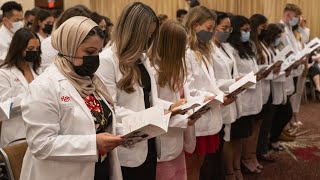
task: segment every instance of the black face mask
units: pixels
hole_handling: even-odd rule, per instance
[[[105,30],[103,30],[104,37],[105,36],[107,35],[107,31]]]
[[[25,55],[24,60],[28,62],[33,62],[31,63],[36,62],[39,58],[39,52],[37,51],[26,51],[26,57]]]
[[[33,23],[32,22],[28,22],[27,25],[28,28],[31,28]]]
[[[47,24],[45,24],[45,26],[43,30],[46,34],[51,34],[51,33],[53,29],[53,25]]]
[[[77,74],[81,76],[91,76],[96,72],[99,67],[100,63],[99,59],[99,55],[95,55],[97,56],[83,56],[83,64],[79,66],[73,66],[74,69]]]

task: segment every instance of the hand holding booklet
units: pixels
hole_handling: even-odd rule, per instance
[[[218,106],[223,103],[224,95],[225,94],[221,93],[213,98],[208,100],[204,97],[203,96],[193,97],[188,100],[188,102],[174,109],[178,109],[179,113],[179,114],[183,114],[187,113],[189,115],[188,118],[189,119],[198,119],[195,117],[199,117],[207,112],[212,108],[214,108]]]
[[[235,96],[241,93],[245,90],[256,84],[256,75],[252,72],[249,73],[231,85],[229,87],[229,94],[226,96]]]
[[[168,131],[168,126],[171,113],[165,114],[162,106],[158,105],[129,115],[123,118],[122,119],[122,130],[121,137],[126,139],[124,144],[123,145],[123,146],[128,147],[140,142],[146,140],[150,139],[165,133]]]

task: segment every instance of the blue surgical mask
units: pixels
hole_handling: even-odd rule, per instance
[[[302,33],[303,29],[300,27],[298,27],[297,31],[300,33]]]
[[[293,19],[289,21],[289,24],[292,26],[294,26],[298,24],[299,20],[299,18],[298,17],[294,17]]]
[[[281,42],[281,38],[276,38],[273,43],[274,47],[275,47],[279,46]]]
[[[248,42],[250,39],[250,31],[245,31],[247,32],[241,32],[241,41],[244,42]]]

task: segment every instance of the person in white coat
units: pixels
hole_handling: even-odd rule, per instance
[[[215,30],[215,34],[213,38],[213,46],[214,48],[212,52],[213,58],[213,67],[215,76],[217,80],[217,83],[221,91],[227,93],[230,85],[236,82],[239,78],[236,65],[232,52],[228,52],[226,48],[226,42],[229,36],[232,31],[231,22],[229,17],[226,13],[222,12],[217,12],[217,25]],[[223,141],[224,139],[223,152],[223,157],[225,165],[225,173],[226,179],[231,179],[235,177],[234,172],[233,166],[234,162],[233,153],[233,147],[238,147],[237,144],[241,143],[235,139],[231,140],[230,135],[231,125],[237,118],[237,110],[236,103],[234,102],[227,106],[221,106],[222,113],[222,117],[224,126],[224,134]],[[241,149],[237,149],[236,151],[241,151]]]
[[[263,169],[263,166],[258,162],[257,155],[257,148],[259,151],[259,155],[261,152],[261,145],[257,142],[262,138],[267,141],[268,137],[269,131],[274,114],[272,107],[271,85],[271,81],[273,78],[273,73],[267,71],[267,73],[263,73],[264,78],[261,79],[262,93],[263,103],[263,107],[257,118],[254,122],[253,133],[253,140],[251,148],[249,152],[244,157],[250,157],[250,161],[254,164],[260,169]],[[267,32],[268,22],[268,18],[261,14],[255,14],[250,17],[250,25],[251,27],[250,38],[253,44],[253,48],[255,56],[259,69],[262,68],[267,67],[272,64],[273,60],[273,56],[266,46],[264,40],[263,42],[263,37],[265,37]]]
[[[41,69],[39,68],[41,63],[40,52],[40,43],[38,37],[27,28],[23,28],[18,30],[13,37],[8,53],[4,62],[1,66],[0,73],[0,102],[3,104],[7,104],[7,103],[13,107],[8,106],[9,117],[2,115],[0,121],[2,121],[1,133],[0,142],[0,147],[3,147],[16,140],[25,139],[26,136],[24,123],[22,117],[20,106],[20,102],[27,92],[29,84],[41,73]]]
[[[50,36],[46,38],[41,42],[41,47],[42,55],[41,53],[42,63],[41,68],[43,71],[53,63],[54,56],[55,57],[58,53],[58,51],[52,47],[51,38],[51,36]],[[67,20],[72,17],[76,16],[80,16],[89,17],[89,15],[90,11],[85,7],[82,6],[82,5],[79,5],[72,7],[65,10],[55,22],[54,27],[56,29]]]
[[[40,9],[37,13],[35,17],[35,19],[31,29],[32,31],[37,33],[38,37],[39,37],[41,42],[50,35],[53,29],[54,17],[48,10]]]
[[[211,41],[215,25],[216,16],[215,12],[203,6],[198,6],[191,9],[185,18],[183,23],[187,30],[188,36],[188,48],[186,52],[187,76],[187,83],[189,83],[191,96],[202,96],[210,99],[216,96],[224,96],[224,93],[218,88],[212,64],[212,51],[213,49]],[[195,124],[197,141],[196,148],[193,154],[187,159],[188,175],[192,179],[198,179],[200,176],[200,169],[207,154],[214,154],[220,149],[220,139],[219,132],[222,127],[222,116],[220,106],[218,106],[205,113]],[[229,99],[225,97],[224,100],[226,105],[235,100],[233,99]]]
[[[24,21],[23,14],[23,10],[21,4],[19,4],[14,1],[10,1],[5,3],[4,3],[1,7],[3,18],[2,26],[0,28],[0,35],[1,39],[0,44],[0,63],[3,62],[7,54],[8,49],[12,40],[13,35],[18,29],[23,28],[24,24],[23,19]]]
[[[305,25],[307,25],[307,21],[304,17],[300,16],[299,27],[299,29],[298,30],[301,35],[301,40],[303,44],[305,44],[309,42],[310,40],[310,29]]]
[[[298,56],[303,48],[303,43],[301,43],[301,38],[296,36],[300,36],[300,33],[296,30],[298,30],[298,25],[302,11],[300,7],[294,4],[289,3],[285,6],[282,20],[279,22],[284,25],[284,32],[282,36],[281,42],[286,46],[288,45],[292,47],[296,56]],[[299,122],[296,115],[299,111],[300,107],[302,94],[304,86],[305,78],[304,76],[301,76],[304,71],[306,65],[302,64],[295,69],[293,69],[290,78],[294,79],[293,80],[287,82],[296,82],[294,83],[287,83],[289,89],[294,89],[294,93],[292,95],[291,93],[290,101],[292,108],[293,112],[294,112],[292,120],[288,125],[289,126],[295,122]],[[290,134],[285,131],[284,132],[285,136],[291,136]],[[294,31],[293,27],[297,28]]]
[[[159,31],[159,22],[155,13],[149,6],[139,2],[135,2],[130,4],[124,8],[115,26],[111,41],[112,45],[108,48],[103,50],[100,55],[101,65],[96,73],[107,87],[115,103],[115,111],[120,130],[122,119],[129,115],[158,105],[162,106],[167,110],[171,110],[176,106],[171,103],[162,101],[158,98],[156,82],[151,64],[156,56],[156,49],[158,41]],[[156,177],[156,171],[157,155],[159,158],[161,154],[160,139],[156,137],[135,144],[131,147],[125,147],[121,146],[118,148],[119,156],[123,177],[125,180],[132,179],[143,179],[154,180]]]
[[[122,138],[115,135],[115,116],[113,110],[113,102],[106,88],[98,77],[94,74],[99,66],[99,53],[103,46],[103,33],[96,23],[87,17],[77,16],[68,20],[59,27],[52,35],[52,45],[60,53],[55,58],[53,64],[35,80],[30,85],[30,90],[26,96],[22,101],[21,105],[23,118],[26,126],[26,136],[28,148],[24,157],[20,178],[26,180],[43,180],[41,179],[54,180],[58,179],[65,180],[73,179],[84,180],[92,179],[99,180],[121,180],[122,178],[116,147],[124,142]]]
[[[263,103],[262,96],[262,89],[260,81],[258,81],[264,77],[257,77],[257,83],[239,95],[237,101],[237,114],[238,118],[235,122],[231,124],[231,139],[240,139],[243,144],[243,148],[242,153],[247,155],[252,150],[254,145],[256,147],[253,143],[253,137],[254,132],[253,125],[257,119],[257,115],[261,112]],[[233,31],[228,39],[228,43],[226,47],[228,51],[232,52],[235,59],[239,77],[240,76],[244,76],[251,72],[255,73],[259,70],[253,49],[253,45],[250,39],[250,30],[251,32],[250,21],[246,17],[242,16],[233,16],[231,19],[231,24]],[[251,156],[247,157],[244,157],[242,162],[245,168],[252,173],[259,173],[261,172],[256,165],[256,164],[251,161]],[[237,179],[243,179],[240,169],[240,162],[241,152],[234,152],[234,156],[235,160],[234,168]],[[241,150],[241,146],[236,148]]]
[[[191,100],[189,88],[186,82],[187,73],[185,59],[185,54],[187,42],[187,34],[184,28],[180,23],[170,20],[169,20],[161,25],[159,42],[157,47],[159,58],[155,63],[155,75],[157,84],[158,96],[159,98],[173,103],[181,99]],[[172,117],[169,122],[169,128],[167,133],[160,136],[161,142],[161,157],[158,161],[157,166],[157,173],[156,180],[165,180],[169,179],[174,180],[187,180],[187,173],[184,150],[188,153],[193,153],[196,143],[194,122],[195,124],[196,118],[188,119],[189,114],[181,115],[178,114]]]
[[[275,150],[281,150],[284,148],[279,144],[277,143],[279,135],[281,134],[283,128],[291,118],[292,114],[292,109],[287,97],[287,92],[292,94],[286,87],[286,81],[292,80],[289,73],[284,71],[280,68],[273,74],[273,78],[271,82],[271,95],[272,103],[271,108],[273,112],[265,115],[269,116],[273,114],[273,118],[271,119],[269,133],[267,129],[265,129],[265,132],[260,131],[259,143],[261,147],[260,148],[260,154],[258,154],[258,159],[271,162],[275,160],[275,158],[270,148],[270,144]],[[271,54],[274,58],[278,54],[282,47],[281,40],[282,33],[284,32],[282,28],[277,24],[269,24],[267,30],[266,34],[263,38],[263,41]],[[284,65],[288,62],[284,60],[283,65]],[[257,151],[259,152],[259,147]]]

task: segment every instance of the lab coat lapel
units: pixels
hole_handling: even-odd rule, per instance
[[[19,80],[21,82],[25,89],[28,89],[28,83],[26,79],[20,70],[19,71],[16,67],[12,67],[11,71],[16,77],[14,80],[14,81]]]
[[[73,99],[77,102],[86,114],[94,126],[94,123],[93,118],[89,109],[85,103],[83,99],[77,91],[70,82],[66,79],[60,81],[61,85],[61,86],[72,98]]]

